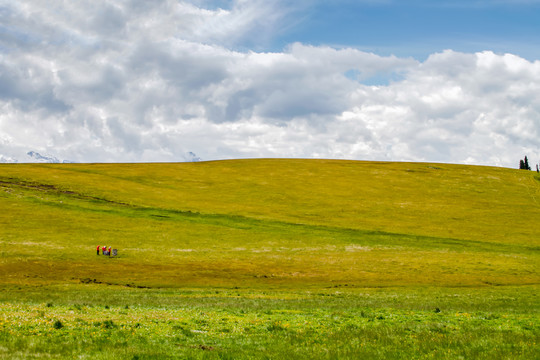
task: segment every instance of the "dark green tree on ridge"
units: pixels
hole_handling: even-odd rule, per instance
[[[520,160],[520,169],[527,170],[531,170],[530,166],[529,165],[527,156],[525,156],[524,160]]]

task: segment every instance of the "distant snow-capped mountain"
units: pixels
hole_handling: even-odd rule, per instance
[[[185,162],[198,162],[202,160],[201,158],[196,155],[196,154],[192,152],[189,152],[184,155]]]
[[[34,151],[30,151],[26,154],[31,158],[40,162],[49,163],[61,163],[59,162],[66,163],[74,163],[73,161],[67,160],[60,161],[59,159],[54,156],[46,154],[47,155],[42,155],[39,153]]]
[[[34,151],[30,151],[26,154],[31,158],[40,162],[49,163],[60,163],[60,160],[57,158],[51,155],[42,155],[39,153]]]
[[[32,159],[24,162],[30,162],[53,163],[75,163],[74,161],[66,160],[61,160],[54,156],[49,154],[42,154],[36,151],[29,151],[26,155]],[[203,160],[192,151],[186,153],[182,156],[185,163],[186,162],[198,162]],[[0,163],[18,163],[19,161],[14,158],[0,154]]]

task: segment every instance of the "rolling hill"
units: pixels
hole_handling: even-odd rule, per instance
[[[489,167],[440,164],[312,160],[260,159],[189,163],[123,164],[0,164],[0,282],[5,286],[87,283],[114,284],[132,287],[203,287],[238,286],[286,288],[290,287],[443,286],[533,285],[539,283],[540,243],[540,179],[535,172]],[[96,257],[96,245],[111,245],[120,252],[117,258]]]

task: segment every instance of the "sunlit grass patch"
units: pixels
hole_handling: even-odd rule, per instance
[[[219,355],[252,358],[283,356],[287,358],[324,358],[328,357],[353,358],[364,355],[378,358],[397,357],[417,357],[421,354],[444,358],[466,357],[485,358],[529,358],[537,351],[540,326],[537,313],[517,312],[457,311],[441,300],[442,311],[363,306],[371,303],[364,292],[364,303],[357,293],[340,294],[328,293],[323,303],[316,303],[321,295],[306,293],[285,293],[282,300],[277,292],[271,297],[242,302],[241,308],[226,306],[234,302],[226,293],[214,296],[210,303],[189,306],[208,295],[204,292],[197,291],[183,297],[178,303],[174,292],[166,295],[175,305],[151,305],[163,302],[163,296],[156,297],[159,293],[148,294],[152,300],[140,306],[126,306],[72,305],[58,305],[54,306],[7,303],[1,304],[0,339],[5,354],[21,347],[31,352],[40,348],[54,356],[69,357],[88,352],[101,356],[103,343],[107,344],[109,358],[124,358],[129,355],[170,357],[199,356],[209,350]],[[377,298],[380,303],[388,305],[394,296],[407,296],[398,289],[389,289],[387,295],[366,289],[367,293]],[[130,300],[149,301],[143,290]],[[474,303],[481,303],[481,296],[469,300]]]

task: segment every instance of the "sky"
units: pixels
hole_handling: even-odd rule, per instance
[[[517,168],[525,155],[534,166],[540,159],[540,0],[298,0],[293,2],[282,0],[77,0],[0,0],[0,162],[32,162],[56,160],[67,162],[167,162],[245,158],[314,158],[455,163]]]

